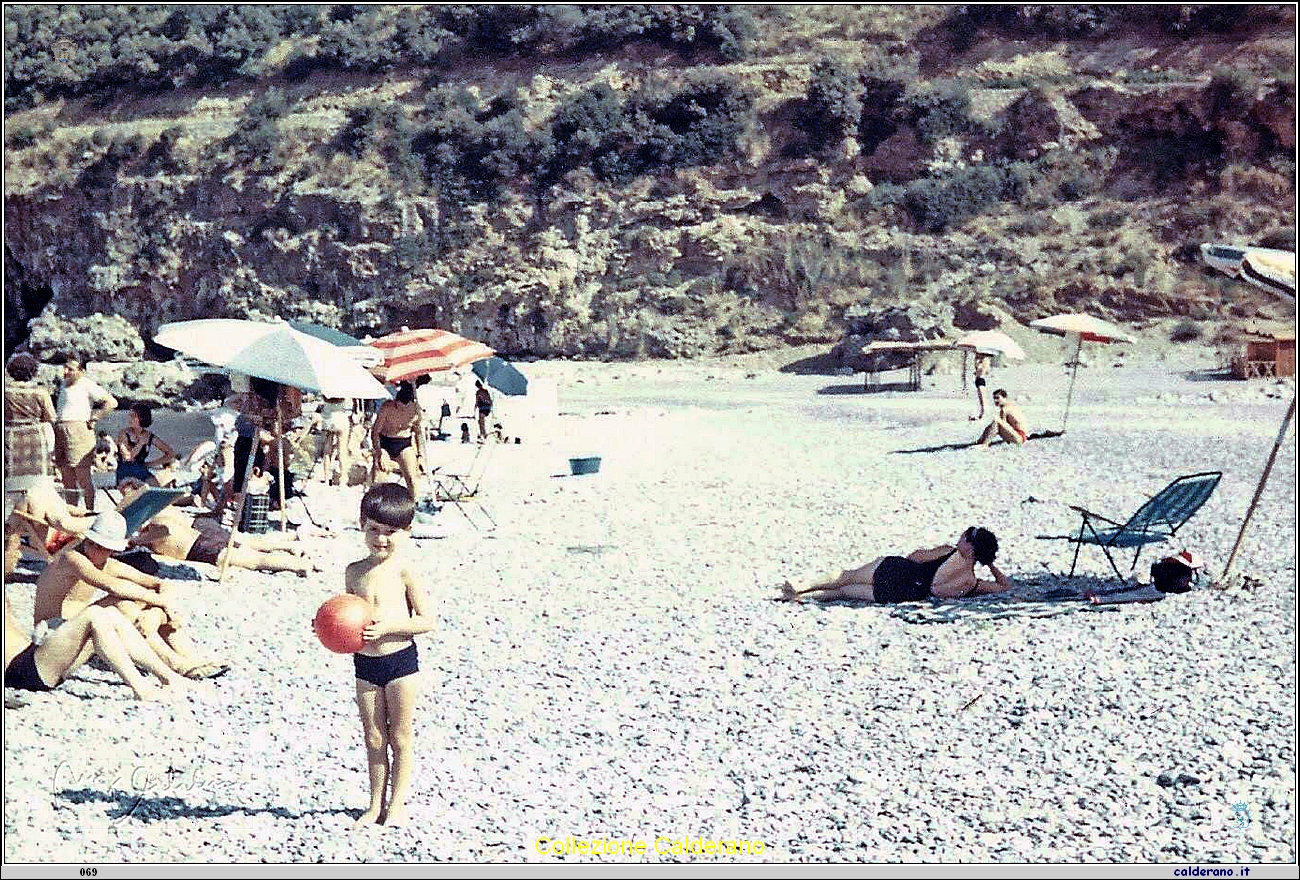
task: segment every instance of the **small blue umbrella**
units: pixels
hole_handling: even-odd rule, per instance
[[[528,380],[526,376],[510,363],[496,356],[477,361],[471,366],[474,373],[489,385],[507,396],[523,396],[527,394]]]

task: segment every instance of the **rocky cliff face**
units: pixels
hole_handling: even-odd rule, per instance
[[[975,88],[972,108],[979,125],[936,138],[904,120],[865,150],[853,136],[814,158],[786,157],[787,133],[775,127],[750,131],[740,160],[609,183],[580,168],[543,192],[509,185],[494,201],[451,206],[431,183],[403,180],[378,147],[347,155],[332,146],[344,128],[347,95],[363,82],[302,87],[299,109],[278,121],[278,137],[259,156],[242,156],[229,147],[245,123],[230,100],[178,93],[164,113],[148,102],[96,115],[91,107],[33,108],[20,121],[39,121],[48,136],[6,150],[6,350],[24,341],[44,354],[75,346],[100,359],[132,358],[161,322],[203,317],[280,317],[310,320],[363,336],[407,326],[448,326],[511,354],[592,357],[678,357],[839,338],[885,326],[897,337],[1032,318],[1051,308],[1085,303],[1123,321],[1188,314],[1190,308],[1254,310],[1204,272],[1189,248],[1206,239],[1255,240],[1290,223],[1283,201],[1294,192],[1294,87],[1262,80],[1249,92],[1203,75],[1185,83],[1131,84],[1062,82],[1062,62],[1053,59],[1040,88]],[[881,181],[950,180],[996,160],[1032,164],[1034,177],[1023,195],[932,233],[912,222],[914,190],[889,201]],[[897,321],[917,301],[938,303],[939,327]],[[390,74],[382,85],[397,103],[417,85]],[[617,87],[627,78],[614,64],[593,74]],[[987,62],[980,75],[995,79],[1020,68]]]

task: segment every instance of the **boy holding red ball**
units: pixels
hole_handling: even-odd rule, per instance
[[[410,534],[414,513],[414,498],[405,485],[386,483],[373,486],[360,501],[360,526],[369,556],[347,566],[345,575],[346,591],[367,600],[373,608],[373,620],[363,631],[364,647],[354,655],[357,701],[360,709],[368,761],[371,802],[368,810],[357,820],[357,824],[400,825],[408,818],[405,803],[413,766],[413,717],[419,693],[418,658],[413,636],[431,631],[435,623],[427,596],[403,564],[400,550]],[[383,800],[392,780],[387,804]]]

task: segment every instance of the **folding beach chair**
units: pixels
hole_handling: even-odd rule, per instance
[[[483,504],[480,497],[480,491],[484,475],[491,457],[491,449],[496,445],[490,442],[479,445],[471,464],[464,474],[438,470],[431,474],[429,478],[433,485],[433,496],[436,501],[448,502],[456,506],[463,516],[476,528],[481,528],[465,509],[468,504],[478,508],[490,524],[491,529],[496,529],[497,523]]]
[[[1081,523],[1077,536],[1064,536],[1076,546],[1069,576],[1074,576],[1082,544],[1090,544],[1100,547],[1118,578],[1123,579],[1111,550],[1136,548],[1130,574],[1135,570],[1142,548],[1148,544],[1163,542],[1174,536],[1210,497],[1222,477],[1222,472],[1207,472],[1179,477],[1144,504],[1126,522],[1121,523],[1074,505],[1069,508],[1081,514]]]

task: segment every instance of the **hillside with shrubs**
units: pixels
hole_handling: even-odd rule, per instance
[[[161,322],[201,317],[277,316],[319,322],[360,336],[408,326],[447,326],[515,356],[616,358],[683,357],[882,336],[911,337],[1024,322],[1060,310],[1086,310],[1133,326],[1205,341],[1253,320],[1287,314],[1264,293],[1205,269],[1196,250],[1203,240],[1295,248],[1295,9],[1288,5],[861,6],[181,6],[5,5],[5,350],[63,337],[47,329],[121,315],[147,339]]]

